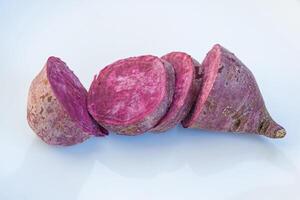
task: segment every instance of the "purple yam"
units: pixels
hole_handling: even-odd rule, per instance
[[[30,126],[35,133],[45,142],[51,145],[59,145],[68,146],[83,142],[92,135],[99,136],[103,136],[109,134],[106,130],[98,125],[96,121],[89,115],[87,108],[87,92],[79,80],[63,61],[55,57],[49,57],[45,65],[41,71],[32,82],[30,87],[27,108],[27,119]]]
[[[172,101],[174,90],[175,79],[174,70],[171,64],[155,56],[148,55],[146,56],[132,57],[118,61],[105,67],[93,81],[88,94],[88,107],[89,111],[94,118],[100,124],[104,127],[119,134],[130,135],[138,135],[154,127],[167,111]]]
[[[188,54],[181,52],[172,52],[162,57],[162,59],[166,60],[167,62],[171,63],[174,68],[175,72],[175,91],[174,95],[173,100],[167,113],[151,131],[161,132],[165,131],[174,127],[183,120],[190,110],[193,104],[196,99],[200,81],[201,77],[199,75],[202,69],[200,64]]]
[[[188,116],[186,117],[182,123],[185,128],[197,128],[209,130],[228,132],[243,132],[253,133],[266,136],[272,138],[281,138],[285,136],[286,131],[272,119],[267,110],[257,84],[253,75],[249,69],[232,53],[220,45],[216,44],[208,53],[202,64],[204,78],[196,103]]]

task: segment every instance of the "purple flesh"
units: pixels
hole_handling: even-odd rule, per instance
[[[120,134],[131,135],[135,135],[140,134],[152,128],[166,112],[172,100],[174,89],[174,71],[171,65],[157,57],[149,55],[145,56],[134,57],[120,60],[104,68],[93,82],[90,88],[88,98],[88,108],[93,117],[103,126],[109,130],[115,131]]]
[[[173,100],[167,113],[151,131],[162,132],[174,127],[179,123],[180,123],[190,110],[196,98],[196,94],[198,90],[199,86],[199,81],[200,77],[196,75],[202,70],[200,64],[189,55],[185,53],[181,52],[173,52],[161,57],[173,65],[175,72],[175,92]]]
[[[86,90],[79,80],[63,61],[58,58],[54,57],[50,57],[47,62],[47,75],[51,86],[55,95],[59,101],[63,106],[68,113],[71,118],[81,127],[83,131],[88,132],[95,136],[107,135],[108,133],[104,128],[100,127],[97,123],[89,114],[87,108],[87,92]]]

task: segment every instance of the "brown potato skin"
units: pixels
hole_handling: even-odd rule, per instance
[[[45,65],[41,71],[34,79],[31,84],[29,91],[27,107],[27,120],[30,126],[35,133],[46,143],[52,145],[57,145],[68,146],[80,143],[89,138],[90,134],[82,131],[72,120],[66,111],[61,105],[58,100],[55,96],[53,92],[47,76],[47,66]]]

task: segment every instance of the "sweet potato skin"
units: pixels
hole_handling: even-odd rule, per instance
[[[201,94],[199,96],[194,110],[191,112],[189,117],[182,123],[185,127],[227,132],[245,132],[258,134],[273,138],[280,138],[285,136],[285,130],[272,119],[266,108],[261,94],[252,72],[232,53],[220,45],[215,45],[211,51],[208,54],[202,64],[204,68],[209,68],[212,60],[216,61],[217,65],[217,74],[207,98],[202,106],[198,105]],[[200,89],[200,93],[204,93],[206,92]],[[212,58],[215,54],[217,58]]]
[[[53,92],[47,76],[47,66],[45,65],[41,71],[34,79],[31,84],[29,91],[27,107],[27,120],[29,124],[32,129],[42,140],[48,144],[53,145],[57,145],[68,146],[80,143],[89,138],[90,134],[81,130],[76,123],[75,124],[64,108],[63,108]]]
[[[94,80],[89,90],[88,97],[88,107],[89,111],[96,121],[105,128],[118,134],[131,136],[134,135],[138,135],[143,133],[154,127],[161,118],[166,112],[172,101],[174,90],[175,79],[174,70],[170,63],[169,63],[154,56],[147,55],[145,56],[133,57],[117,61],[103,69],[98,76]],[[164,66],[165,76],[165,81],[163,84],[165,94],[164,94],[163,98],[159,104],[155,106],[155,109],[150,112],[146,111],[148,112],[142,118],[137,121],[132,122],[128,123],[127,122],[119,123],[109,123],[100,116],[97,110],[102,108],[98,107],[97,102],[97,96],[102,94],[98,93],[99,89],[100,81],[102,81],[104,77],[106,77],[112,67],[115,66],[131,63],[135,63],[138,62],[144,63],[149,62],[158,63]]]
[[[167,112],[163,118],[159,122],[155,127],[150,130],[156,132],[163,132],[168,130],[174,127],[183,120],[183,118],[187,115],[196,99],[196,95],[198,91],[201,77],[198,76],[198,73],[201,73],[201,66],[199,62],[194,59],[189,55],[183,52],[170,52],[161,58],[171,63],[174,69],[175,73],[175,89],[174,93],[173,100]]]

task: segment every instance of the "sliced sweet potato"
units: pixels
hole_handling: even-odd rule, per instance
[[[190,110],[197,96],[196,95],[198,91],[201,77],[201,65],[194,59],[189,55],[185,53],[181,52],[172,52],[162,57],[165,60],[172,64],[174,68],[175,72],[175,91],[174,95],[173,100],[167,113],[151,131],[162,132],[174,127],[179,123],[180,123]]]
[[[52,145],[62,145],[66,146],[76,144],[84,141],[92,135],[99,136],[103,136],[108,133],[105,129],[101,127],[92,119],[87,110],[87,92],[78,79],[65,63],[58,58],[54,57],[50,57],[41,71],[32,82],[30,87],[27,108],[27,119],[30,126],[37,135],[45,142]]]
[[[118,61],[105,67],[93,81],[88,94],[88,110],[97,122],[107,129],[121,134],[130,135],[135,135],[140,134],[154,127],[167,111],[171,103],[174,92],[174,82],[175,84],[174,70],[171,64],[155,56],[148,55],[146,56],[132,57]]]
[[[223,47],[217,44],[208,53],[202,64],[204,79],[194,107],[182,123],[185,128],[197,128],[218,131],[245,132],[258,134],[273,138],[281,138],[285,136],[286,131],[272,119],[267,110],[257,84],[253,75],[247,67],[232,53]]]

